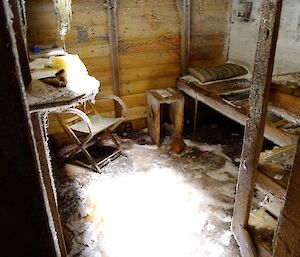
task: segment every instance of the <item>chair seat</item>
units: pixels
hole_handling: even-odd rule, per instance
[[[92,126],[93,133],[96,134],[100,132],[121,121],[121,118],[109,118],[98,115],[90,115],[89,118],[91,122]],[[88,134],[89,132],[88,126],[87,125],[84,121],[80,121],[80,122],[74,124],[70,126],[72,130],[78,131],[79,132]]]

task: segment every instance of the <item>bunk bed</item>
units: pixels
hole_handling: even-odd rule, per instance
[[[234,78],[225,79],[209,82],[201,82],[196,76],[188,75],[179,78],[177,81],[177,88],[184,93],[195,99],[195,111],[194,130],[196,130],[197,105],[199,101],[242,125],[245,125],[249,108],[249,97],[251,82],[249,76],[241,76]],[[264,136],[268,139],[281,146],[295,144],[300,133],[300,97],[300,82],[295,78],[299,77],[299,73],[293,73],[273,77],[272,90],[271,88],[268,110],[267,121],[265,125],[265,132]]]
[[[300,133],[300,73],[290,73],[281,75],[273,76],[271,86],[266,117],[264,137],[272,141],[279,146],[273,149],[261,153],[256,171],[255,185],[268,195],[272,196],[279,200],[282,210],[286,199],[289,179],[292,173],[292,169],[296,152],[296,146]],[[190,74],[177,79],[177,88],[182,92],[195,99],[194,133],[197,127],[196,123],[198,106],[199,101],[240,124],[244,126],[246,125],[248,114],[251,110],[249,99],[251,83],[250,75],[241,76],[203,83],[192,71]],[[265,208],[251,209],[248,224],[248,231],[253,243],[256,252],[259,256],[268,257],[273,256],[274,245],[273,240],[275,234],[280,220],[280,215],[276,218],[272,215]],[[240,236],[238,232],[234,231],[236,236]],[[253,244],[248,241],[248,245]]]

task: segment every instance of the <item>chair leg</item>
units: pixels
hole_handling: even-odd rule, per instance
[[[120,144],[119,146],[119,144],[110,131],[106,130],[105,131],[105,132],[109,137],[112,141],[116,147],[117,148],[119,149]]]
[[[78,145],[75,149],[68,154],[67,157],[69,159],[73,158],[75,155],[81,151],[83,152],[83,153],[94,168],[97,172],[101,173],[101,171],[95,160],[92,157],[85,148],[86,144],[88,144],[93,137],[92,135],[87,136],[87,137],[82,143],[72,129],[63,122],[59,115],[57,115],[59,121],[65,131]]]
[[[98,173],[101,173],[101,171],[98,165],[92,157],[84,147],[80,149],[84,154],[91,164],[95,169]]]

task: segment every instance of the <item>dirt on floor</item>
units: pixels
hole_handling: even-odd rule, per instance
[[[65,164],[56,159],[55,172],[59,208],[69,255],[67,256],[100,257],[164,257],[168,256],[177,257],[194,257],[240,256],[239,250],[230,229],[230,225],[232,217],[234,196],[243,137],[243,127],[228,119],[216,114],[204,119],[198,118],[196,134],[193,133],[193,124],[186,117],[184,147],[179,143],[179,151],[174,151],[172,144],[172,138],[166,137],[160,147],[154,146],[146,130],[130,133],[126,133],[126,137],[119,137],[123,154],[119,157],[102,168],[101,175],[92,171],[72,164]],[[264,149],[273,147],[273,143],[265,142]]]
[[[179,154],[171,151],[167,138],[160,148],[154,145],[148,145],[151,141],[145,130],[130,136],[122,143],[124,154],[103,168],[102,175],[74,165],[68,164],[56,171],[56,183],[58,194],[58,203],[65,235],[70,256],[140,257],[155,256],[201,257],[218,256],[239,256],[239,251],[230,229],[237,172],[237,167],[232,163],[231,159],[223,153],[221,145],[210,145],[185,139],[186,148]]]

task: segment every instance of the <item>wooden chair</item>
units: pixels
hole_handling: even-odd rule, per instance
[[[75,162],[83,166],[91,169],[97,172],[101,173],[100,168],[103,164],[112,159],[120,154],[119,145],[117,141],[114,137],[112,133],[126,118],[127,114],[127,109],[123,101],[118,97],[114,95],[107,95],[96,99],[110,99],[115,101],[115,103],[120,105],[122,110],[120,117],[110,118],[101,116],[90,102],[87,102],[87,104],[90,108],[88,111],[86,107],[85,113],[79,109],[73,108],[66,109],[63,113],[73,114],[73,117],[70,119],[63,119],[60,114],[62,113],[56,113],[59,122],[65,131],[69,136],[77,145],[77,147],[63,157],[70,159],[74,159]],[[98,136],[99,138],[100,133],[105,133],[112,141],[116,148],[114,152],[105,158],[97,162],[88,151],[88,147],[96,143]],[[78,153],[82,152],[85,156],[88,161],[88,164],[75,158]]]

